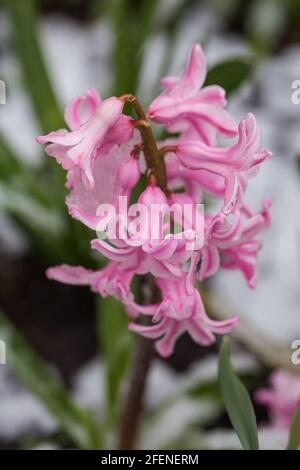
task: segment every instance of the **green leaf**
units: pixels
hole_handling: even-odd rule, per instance
[[[98,319],[99,337],[101,345],[102,353],[101,359],[104,359],[106,378],[106,399],[107,423],[110,428],[114,428],[117,424],[120,413],[120,388],[128,368],[132,350],[134,345],[134,336],[128,329],[128,317],[125,312],[124,307],[121,303],[112,297],[108,297],[104,299],[100,298],[98,302]]]
[[[52,88],[40,48],[38,38],[36,15],[36,0],[13,0],[6,0],[5,4],[12,27],[12,37],[19,60],[21,65],[24,81],[32,101],[33,106],[43,131],[47,132],[64,126],[63,119]]]
[[[39,42],[36,0],[29,0],[25,2],[21,0],[10,1],[6,0],[5,4],[11,25],[11,33],[17,56],[20,64],[24,82],[42,131],[47,132],[66,126],[49,77]],[[87,230],[83,230],[78,222],[69,217],[65,208],[65,173],[53,159],[48,157],[44,159],[46,171],[41,176],[41,172],[34,171],[34,178],[27,177],[26,195],[37,197],[48,195],[48,202],[58,210],[64,219],[64,223],[68,229],[68,236],[59,241],[69,253],[68,257],[63,261],[74,261],[78,263],[92,264],[89,247],[90,236]],[[43,175],[46,188],[43,192],[43,186],[33,182],[40,180]],[[46,247],[48,242],[47,238],[41,242]],[[31,238],[33,232],[25,230]],[[59,256],[61,262],[64,257]]]
[[[135,93],[138,86],[141,67],[143,59],[144,45],[148,37],[151,32],[158,0],[140,0],[138,3],[131,0],[115,0],[111,2],[107,2],[108,13],[114,30],[114,55],[113,59],[115,81],[112,90],[112,94]]]
[[[93,419],[88,411],[75,404],[69,395],[62,383],[51,373],[43,362],[31,348],[21,334],[19,334],[0,310],[0,337],[5,342],[6,350],[7,365],[11,367],[24,384],[42,403],[56,419],[61,427],[68,437],[80,447],[86,449],[99,449],[101,444],[101,437],[100,430],[97,424]]]
[[[24,167],[21,161],[17,157],[11,149],[1,133],[0,134],[0,176],[1,180],[7,180],[17,173],[24,171]]]
[[[0,180],[23,192],[28,196],[32,196],[38,201],[49,206],[57,207],[56,194],[52,195],[49,190],[51,187],[51,181],[45,179],[45,176],[39,168],[33,168],[27,163],[22,160],[20,156],[14,152],[0,131]]]
[[[246,389],[232,368],[230,358],[230,341],[228,337],[224,337],[219,358],[219,368],[218,373],[219,383],[223,400],[231,422],[239,438],[243,448],[246,450],[255,450],[259,449],[256,419],[252,403],[249,395]]]
[[[55,243],[66,251],[66,257],[61,256],[62,251],[55,257],[51,244],[49,235],[42,230],[38,225],[36,230],[22,218],[13,214],[14,218],[34,243],[38,240],[38,248],[42,247],[42,254],[59,262],[72,262],[93,265],[89,247],[90,235],[87,229],[83,230],[79,222],[68,216],[65,206],[65,174],[53,158],[44,158],[45,164],[42,171],[32,170],[24,164],[22,169],[6,144],[0,152],[0,166],[1,180],[6,175],[5,183],[10,177],[10,182],[16,180],[16,175],[20,174],[17,190],[24,194],[26,199],[30,197],[44,203],[46,215],[48,205],[59,214],[66,229],[64,236],[53,241],[52,245]],[[39,44],[36,0],[17,0],[13,1],[5,0],[4,4],[6,8],[11,25],[11,35],[15,48],[28,94],[42,131],[47,132],[65,126],[61,111],[48,75],[41,49]]]
[[[5,211],[14,220],[27,236],[31,243],[33,248],[39,252],[43,257],[46,263],[68,262],[72,263],[76,262],[76,258],[73,249],[72,241],[67,230],[67,220],[64,216],[55,206],[51,206],[38,198],[36,191],[31,196],[30,191],[38,188],[34,188],[23,187],[19,188],[18,181],[22,185],[26,180],[19,175],[14,182],[5,184],[0,181],[0,210]]]
[[[61,208],[56,198],[56,193],[51,192],[50,180],[45,178],[37,169],[32,169],[21,160],[12,150],[0,132],[0,210],[5,211],[17,224],[30,240],[35,249],[37,249],[47,262],[55,263],[64,261],[74,262],[74,249],[72,253],[73,244],[67,229],[68,223],[67,212],[64,206]]]
[[[217,84],[225,89],[227,96],[228,96],[237,90],[246,80],[250,78],[253,68],[253,62],[248,59],[242,58],[235,58],[233,59],[227,60],[216,65],[209,70],[205,82],[205,86],[209,85],[213,85]]]
[[[296,410],[293,417],[290,430],[289,440],[287,449],[290,450],[296,450],[299,448],[300,444],[300,405],[299,405]]]

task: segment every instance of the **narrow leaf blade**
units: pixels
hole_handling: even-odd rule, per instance
[[[300,405],[299,405],[296,410],[293,417],[290,430],[288,446],[287,449],[290,450],[296,450],[299,448],[300,444]]]
[[[252,403],[248,392],[238,377],[233,370],[231,365],[230,356],[229,338],[225,337],[222,344],[219,359],[219,369],[218,374],[220,387],[225,406],[232,424],[239,438],[243,448],[246,450],[255,450],[259,449],[258,437],[256,419]]]
[[[24,80],[36,114],[39,120],[42,130],[45,132],[64,126],[63,119],[48,75],[39,43],[37,21],[36,0],[18,1],[6,1],[5,4],[7,9],[8,15],[12,25],[12,37],[22,70]]]
[[[101,344],[102,354],[101,358],[104,359],[106,378],[106,398],[107,422],[109,427],[115,428],[120,416],[120,401],[119,397],[121,385],[127,371],[134,343],[134,336],[128,329],[128,318],[121,303],[112,297],[98,300],[98,317],[99,339]]]

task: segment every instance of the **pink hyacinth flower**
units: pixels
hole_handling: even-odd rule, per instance
[[[241,212],[237,212],[233,220],[221,214],[213,218],[207,215],[207,223],[205,239],[206,241],[201,254],[201,263],[197,278],[201,281],[215,274],[220,267],[232,270],[240,270],[247,281],[250,288],[255,288],[256,284],[256,277],[258,253],[262,245],[261,241],[256,238],[261,232],[269,227],[270,223],[270,210],[271,201],[267,198],[263,203],[262,211],[255,215],[251,210],[243,208]]]
[[[91,242],[91,246],[108,259],[119,262],[122,269],[134,269],[137,274],[142,274],[151,273],[152,275],[164,278],[175,279],[182,276],[181,264],[187,261],[191,258],[193,251],[187,249],[187,243],[195,243],[196,248],[198,239],[196,231],[191,229],[177,234],[164,233],[164,226],[161,218],[151,221],[151,217],[148,221],[142,221],[143,230],[134,234],[128,230],[127,236],[122,238],[107,241],[100,239],[96,239]],[[143,204],[148,210],[148,214],[151,214],[151,206],[156,204],[164,208],[166,216],[169,209],[169,204],[167,199],[163,192],[155,184],[151,184],[140,196],[138,200],[138,204]]]
[[[74,100],[66,109],[65,113],[65,117],[70,127],[70,131],[62,129],[37,138],[37,142],[43,144],[49,142],[51,143],[46,147],[46,151],[50,156],[54,156],[64,169],[70,170],[76,167],[81,170],[84,183],[89,187],[94,187],[94,174],[93,167],[98,154],[102,147],[115,145],[125,141],[132,135],[133,127],[130,118],[120,117],[125,103],[118,98],[114,97],[101,101],[96,91],[90,90],[87,94]],[[118,129],[113,129],[118,123]]]
[[[299,376],[295,376],[284,370],[278,370],[271,375],[270,384],[270,388],[266,388],[258,390],[255,395],[256,402],[266,406],[269,410],[272,423],[274,426],[288,429],[290,427],[292,418],[297,406],[300,404],[300,380]]]
[[[249,114],[237,125],[225,109],[226,102],[224,90],[217,86],[204,86],[206,74],[206,62],[201,46],[193,45],[183,77],[166,77],[161,80],[164,90],[151,104],[145,116],[134,96],[112,97],[102,101],[96,90],[91,89],[71,102],[65,109],[65,120],[69,128],[38,137],[38,142],[48,144],[46,150],[67,172],[67,187],[69,191],[66,201],[70,214],[97,233],[90,246],[109,260],[105,268],[95,271],[78,266],[61,265],[47,270],[48,277],[64,283],[90,286],[91,290],[103,297],[112,296],[124,304],[128,314],[137,323],[131,323],[130,328],[143,336],[154,339],[157,351],[166,358],[173,352],[177,338],[186,332],[200,345],[211,345],[215,340],[215,335],[230,332],[239,320],[236,316],[220,322],[212,320],[207,316],[196,282],[212,276],[220,268],[240,270],[251,288],[255,286],[257,258],[261,245],[257,235],[270,224],[269,200],[264,201],[262,210],[257,215],[245,205],[244,195],[249,178],[256,174],[261,163],[272,154],[267,150],[261,150],[260,131],[253,115]],[[152,305],[138,305],[130,289],[134,275],[141,276],[150,275],[161,292],[161,301]],[[150,125],[150,119],[165,126],[168,131],[180,133],[165,142],[154,143]],[[206,200],[207,195],[221,200],[216,213],[203,215],[198,203]],[[131,204],[142,171],[149,184],[140,195],[136,204]],[[218,141],[219,133],[227,138],[237,136],[237,143],[223,148]],[[136,120],[123,114],[124,101],[130,102],[136,112]],[[152,324],[143,325],[138,323],[139,314],[151,317]]]
[[[204,170],[198,170],[190,169],[182,165],[174,153],[169,153],[166,157],[166,167],[170,190],[175,191],[179,189],[184,189],[185,191],[196,203],[202,201],[204,193],[211,197],[221,198],[224,196],[225,186],[224,178],[212,173],[210,173]]]
[[[134,298],[132,293],[130,290],[130,286],[134,273],[133,271],[125,270],[121,270],[116,262],[109,262],[103,269],[96,271],[84,268],[80,266],[72,266],[64,264],[62,265],[49,268],[46,273],[48,278],[62,283],[74,285],[89,285],[93,291],[99,294],[104,298],[108,296],[113,296],[127,306],[127,313],[132,316],[136,316],[132,306],[134,303]]]
[[[87,188],[81,179],[80,170],[73,170],[71,176],[72,180],[69,179],[71,190],[66,200],[70,215],[79,220],[85,225],[93,230],[97,230],[97,227],[102,217],[98,214],[98,209],[101,204],[110,204],[114,206],[117,213],[119,197],[122,196],[129,198],[132,189],[138,181],[140,176],[140,171],[137,159],[132,152],[132,145],[130,141],[119,146],[115,145],[106,153],[97,158],[94,164],[94,184],[93,188]]]
[[[91,118],[95,113],[97,108],[101,102],[101,99],[96,89],[91,88],[84,94],[74,99],[66,106],[64,114],[64,118],[71,131],[77,130]]]
[[[130,323],[129,328],[147,338],[156,339],[155,347],[159,354],[164,357],[169,357],[174,350],[176,340],[186,332],[199,344],[207,346],[215,342],[215,334],[222,334],[230,332],[239,321],[238,317],[233,317],[227,320],[221,321],[212,320],[207,316],[199,291],[194,288],[191,295],[187,295],[185,285],[184,279],[179,280],[174,282],[169,280],[156,278],[157,285],[160,287],[163,299],[161,303],[156,305],[136,306],[137,313],[153,316],[153,325],[147,326],[135,323]],[[184,278],[184,272],[182,276]]]
[[[204,87],[201,91],[206,75],[206,62],[204,54],[200,45],[196,44],[192,48],[185,71],[182,78],[172,77],[165,77],[160,81],[165,90],[151,104],[148,111],[149,117],[156,122],[164,124],[170,132],[189,132],[191,128],[195,131],[200,139],[208,145],[214,145],[216,133],[220,133],[228,137],[234,136],[237,131],[237,127],[234,121],[227,111],[223,109],[226,104],[225,91],[217,85]]]
[[[212,147],[198,141],[191,141],[181,140],[176,147],[176,154],[183,166],[193,170],[201,170],[217,176],[224,179],[224,204],[222,212],[228,214],[233,211],[241,205],[248,178],[255,175],[260,164],[273,154],[268,150],[260,150],[261,137],[260,136],[260,131],[255,118],[250,112],[240,123],[238,141],[235,145],[226,148]]]

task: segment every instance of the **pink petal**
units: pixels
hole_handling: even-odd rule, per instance
[[[130,259],[136,252],[136,248],[135,247],[131,248],[116,248],[100,239],[95,239],[91,241],[91,245],[92,249],[96,249],[98,251],[106,257],[114,261],[126,261]]]
[[[206,59],[203,51],[200,44],[194,44],[190,53],[190,54],[184,75],[184,78],[188,79],[191,83],[193,87],[196,91],[201,88],[204,82],[206,75]]]
[[[175,320],[168,320],[169,324],[164,336],[160,340],[156,342],[155,347],[157,351],[162,357],[167,358],[173,353],[177,339],[183,334],[183,324]]]
[[[64,115],[65,120],[71,130],[75,130],[80,128],[84,124],[93,116],[97,108],[101,101],[97,91],[93,88],[87,91],[86,94],[80,96],[71,101],[69,105],[66,107]]]
[[[63,283],[77,285],[87,285],[91,283],[95,276],[95,271],[90,270],[84,268],[80,266],[72,266],[64,264],[62,265],[53,267],[47,269],[46,274],[49,279],[58,281]]]

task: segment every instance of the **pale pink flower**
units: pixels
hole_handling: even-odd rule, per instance
[[[189,230],[175,234],[165,233],[164,230],[163,217],[151,221],[151,206],[155,204],[159,205],[165,209],[164,216],[169,211],[169,204],[167,199],[161,189],[154,184],[150,184],[140,196],[138,200],[138,204],[142,204],[149,210],[150,218],[147,222],[142,219],[140,225],[143,229],[134,233],[130,229],[130,223],[125,229],[125,237],[106,241],[98,238],[91,242],[91,246],[108,259],[119,262],[121,268],[133,270],[138,274],[143,274],[150,273],[155,276],[163,278],[175,279],[182,276],[182,272],[181,265],[192,257],[192,250],[186,250],[187,244],[195,241],[195,246],[197,246],[197,235],[195,231]]]
[[[278,427],[289,428],[291,424],[291,421],[297,407],[300,403],[300,378],[284,370],[278,370],[272,374],[270,380],[270,387],[258,390],[255,395],[255,398],[257,402],[267,407],[269,411],[272,424]]]
[[[222,211],[227,214],[233,211],[241,205],[248,178],[256,174],[260,164],[271,156],[270,150],[260,150],[260,131],[254,116],[250,113],[239,123],[239,131],[238,142],[232,146],[226,148],[214,147],[208,146],[202,142],[181,140],[176,147],[176,154],[183,166],[195,170],[201,170],[215,175],[224,179],[224,204]]]
[[[213,173],[211,173],[205,170],[198,170],[190,169],[182,165],[179,159],[177,158],[175,153],[169,153],[166,157],[166,163],[167,175],[170,189],[173,190],[184,189],[186,194],[188,194],[193,199],[195,203],[202,201],[204,193],[210,196],[221,198],[224,196],[225,188],[225,183],[224,178]]]
[[[245,205],[244,195],[249,178],[256,175],[261,163],[272,154],[267,150],[261,150],[260,130],[253,115],[249,114],[241,121],[238,127],[224,108],[226,103],[224,90],[216,85],[202,88],[206,74],[206,64],[203,52],[199,45],[194,45],[182,78],[164,77],[161,82],[165,90],[151,103],[147,116],[179,135],[157,144],[159,148],[167,146],[155,159],[165,154],[167,184],[163,191],[156,183],[157,168],[147,168],[144,152],[147,139],[134,127],[148,125],[123,114],[124,98],[111,97],[103,101],[94,88],[74,100],[66,107],[65,118],[70,130],[60,130],[38,138],[38,142],[47,143],[46,152],[57,160],[67,172],[67,185],[69,192],[66,202],[71,215],[96,232],[98,236],[90,245],[109,260],[105,268],[95,271],[76,266],[58,266],[47,270],[48,277],[64,283],[87,285],[95,292],[104,297],[111,295],[123,303],[129,316],[136,319],[140,315],[152,316],[152,324],[146,326],[136,323],[131,323],[130,328],[144,336],[156,340],[157,352],[166,357],[172,353],[177,339],[186,331],[198,344],[209,345],[215,341],[215,334],[229,333],[239,320],[235,317],[221,322],[211,320],[206,314],[199,291],[195,287],[197,280],[201,282],[216,273],[219,268],[236,269],[242,272],[250,287],[255,287],[257,258],[261,245],[258,235],[270,224],[269,199],[264,200],[262,209],[257,215]],[[162,301],[154,305],[137,305],[130,289],[133,275],[152,275],[161,293]],[[207,195],[220,200],[220,207],[215,214],[202,214],[197,204],[206,200]],[[138,183],[142,171],[148,179],[148,186],[138,197],[139,210],[132,202],[133,189]],[[218,146],[218,133],[228,138],[237,135],[237,142],[226,147]],[[152,212],[155,207],[160,211]]]
[[[192,48],[185,71],[182,78],[172,77],[165,77],[160,81],[165,90],[151,104],[148,111],[149,117],[156,122],[164,124],[170,132],[190,132],[191,128],[196,132],[199,138],[209,145],[215,144],[215,137],[217,132],[229,137],[234,136],[237,131],[236,124],[228,112],[223,109],[226,104],[225,91],[219,86],[208,86],[200,90],[204,82],[206,75],[206,62],[205,57],[200,45],[196,44]]]
[[[96,158],[94,166],[94,179],[95,185],[91,188],[87,187],[82,181],[80,170],[77,168],[72,171],[69,178],[69,184],[71,190],[66,200],[70,215],[79,220],[89,228],[96,230],[99,223],[102,218],[98,211],[100,204],[110,204],[114,206],[117,213],[118,209],[119,196],[124,196],[129,198],[131,191],[138,181],[140,176],[140,171],[137,159],[132,149],[132,143],[125,143],[120,146],[116,145],[107,152],[102,154],[100,158]]]
[[[160,355],[164,357],[168,357],[172,354],[177,339],[186,332],[199,344],[207,346],[215,342],[215,334],[222,334],[230,332],[238,322],[238,317],[233,317],[227,320],[221,321],[211,320],[207,315],[199,291],[195,288],[191,294],[187,296],[183,272],[182,279],[174,282],[169,280],[156,278],[156,283],[160,287],[162,295],[162,300],[161,304],[141,306],[136,305],[137,313],[145,315],[149,315],[153,317],[153,325],[146,325],[132,323],[128,326],[131,330],[137,332],[143,336],[156,340],[156,348]]]
[[[96,89],[91,88],[84,94],[74,99],[66,106],[64,114],[65,121],[69,127],[73,131],[79,129],[82,125],[89,121],[90,118],[95,114],[96,110],[100,103],[101,99]]]
[[[46,151],[50,156],[54,156],[64,169],[71,170],[76,167],[81,170],[84,183],[89,187],[93,187],[95,183],[93,167],[96,159],[104,153],[103,147],[107,153],[107,148],[111,148],[114,144],[119,144],[127,140],[131,137],[133,130],[131,119],[121,115],[124,106],[124,102],[118,98],[114,97],[101,101],[96,92],[92,90],[82,97],[77,98],[71,105],[66,108],[65,115],[67,121],[72,131],[62,129],[37,138],[38,143],[51,143],[46,147]],[[86,106],[85,112],[80,112],[80,106]],[[118,124],[117,130],[113,127]]]
[[[220,267],[232,270],[240,270],[246,279],[250,288],[255,288],[256,284],[256,277],[258,253],[261,248],[262,244],[260,240],[256,238],[262,231],[269,227],[270,223],[270,216],[269,209],[272,202],[267,198],[263,203],[262,211],[256,215],[248,208],[244,208],[236,213],[233,219],[220,213],[216,217],[206,216],[206,225],[205,244],[201,253],[201,260],[200,267],[197,278],[201,281],[215,274]]]
[[[46,273],[48,278],[54,280],[64,283],[74,285],[89,285],[92,291],[98,293],[104,298],[108,296],[113,296],[124,304],[127,309],[127,313],[132,316],[135,316],[135,310],[133,310],[134,298],[132,293],[130,290],[130,286],[134,273],[133,271],[120,269],[117,262],[109,262],[103,269],[95,271],[78,266],[71,266],[65,264],[49,268]]]

